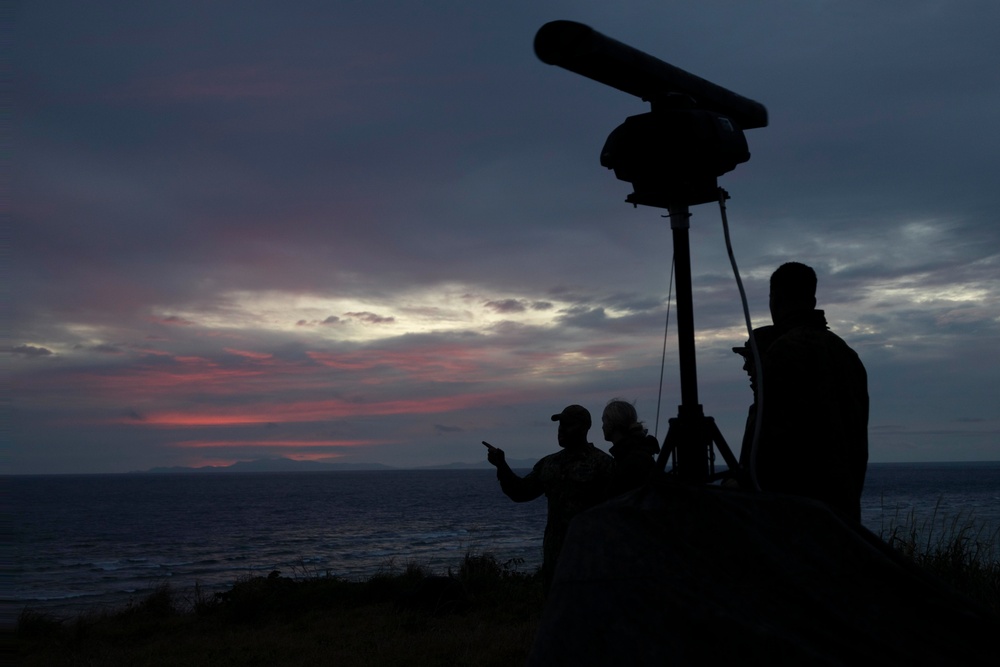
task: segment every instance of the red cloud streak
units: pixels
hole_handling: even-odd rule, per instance
[[[148,413],[144,415],[143,424],[170,427],[223,426],[270,423],[309,422],[326,421],[345,417],[402,414],[429,414],[447,412],[483,405],[496,404],[504,400],[497,394],[464,394],[462,395],[420,399],[408,399],[375,403],[360,403],[337,400],[309,401],[284,405],[264,404],[250,404],[225,408],[213,408],[202,411],[169,411]],[[135,424],[132,420],[121,419],[130,423]]]
[[[256,360],[266,360],[271,359],[274,355],[267,353],[262,353],[232,348],[222,348],[227,353],[246,358]]]
[[[281,441],[275,440],[246,441],[228,440],[217,440],[209,441],[191,440],[176,443],[176,447],[187,448],[216,448],[239,447],[264,447],[287,448],[347,447],[368,446],[387,444],[392,441],[374,440],[333,440],[315,441],[299,440],[293,441],[285,440]]]

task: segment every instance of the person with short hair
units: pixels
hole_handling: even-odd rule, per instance
[[[867,468],[869,403],[866,369],[855,351],[829,329],[823,310],[816,309],[817,276],[811,267],[797,262],[789,262],[780,266],[771,276],[769,304],[776,335],[763,357],[763,409],[761,429],[755,460],[757,480],[762,491],[784,493],[819,499],[858,523],[861,519],[860,500]]]
[[[589,411],[580,405],[570,405],[550,418],[559,423],[557,435],[560,451],[546,456],[537,462],[529,473],[522,477],[513,472],[506,461],[504,452],[499,448],[488,445],[488,461],[497,468],[497,477],[504,493],[514,502],[525,502],[533,500],[544,494],[547,498],[548,512],[543,541],[542,580],[546,592],[551,583],[555,568],[571,519],[580,512],[604,501],[615,460],[586,440],[592,421]]]
[[[615,460],[615,469],[609,485],[609,496],[613,497],[639,487],[646,483],[655,469],[655,457],[660,449],[657,439],[649,433],[638,417],[636,409],[633,404],[619,398],[614,398],[607,403],[602,415],[602,430],[605,440],[612,443],[609,452]]]

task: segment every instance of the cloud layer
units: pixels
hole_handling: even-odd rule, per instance
[[[676,342],[671,312],[661,393],[660,376],[671,281],[671,232],[661,210],[624,205],[630,188],[597,163],[603,140],[625,117],[649,110],[642,101],[537,60],[530,47],[537,27],[554,18],[573,19],[767,105],[770,126],[747,132],[752,159],[723,178],[733,241],[755,325],[767,323],[767,277],[784,260],[809,262],[820,275],[819,299],[834,329],[858,350],[870,371],[873,461],[999,459],[1000,227],[997,223],[1000,85],[995,29],[1000,10],[988,1],[890,3],[779,1],[762,6],[722,1],[694,6],[633,2],[604,7],[555,2],[517,2],[489,7],[457,2],[288,3],[51,3],[21,7],[14,23],[8,342],[10,376],[8,470],[19,473],[125,471],[165,465],[207,465],[272,455],[413,465],[482,460],[482,438],[501,446],[514,458],[538,457],[556,447],[550,415],[572,402],[597,411],[614,395],[636,400],[640,415],[661,436],[679,401]],[[691,239],[701,401],[731,443],[738,443],[750,395],[732,347],[747,338],[716,207],[695,207]]]

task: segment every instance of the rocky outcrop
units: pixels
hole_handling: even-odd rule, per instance
[[[847,523],[821,503],[796,497],[747,493],[714,487],[677,485],[665,478],[579,515],[571,525],[528,665],[704,665],[727,664],[770,665],[982,665],[996,659],[995,643],[1000,630],[998,619],[923,572],[864,528]]]

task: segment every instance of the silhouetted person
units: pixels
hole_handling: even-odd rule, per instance
[[[739,463],[742,470],[748,474],[751,464],[751,451],[756,422],[758,395],[758,376],[749,338],[742,347],[732,347],[734,352],[741,355],[743,359],[743,370],[747,372],[753,396],[753,401],[749,408],[739,458]],[[752,334],[756,344],[759,357],[763,360],[768,349],[776,336],[776,328],[771,324],[753,329]]]
[[[643,485],[649,478],[655,468],[655,457],[659,450],[659,444],[654,436],[648,435],[648,431],[638,419],[635,407],[629,402],[617,398],[609,401],[602,414],[602,429],[605,441],[613,443],[609,450],[616,464],[609,488],[609,495],[613,497]]]
[[[815,310],[817,277],[813,269],[801,263],[792,262],[781,265],[772,275],[770,282],[770,305],[775,337],[763,358],[763,415],[756,459],[756,474],[761,490],[811,497],[825,502],[856,521],[860,521],[860,502],[868,456],[867,428],[869,412],[866,371],[857,354],[840,338],[829,330],[823,310]]]
[[[490,446],[488,453],[488,461],[497,468],[497,477],[504,493],[515,502],[532,501],[543,494],[547,497],[548,513],[543,542],[543,558],[542,573],[544,589],[548,590],[570,521],[576,514],[597,504],[606,498],[606,491],[614,465],[613,459],[586,440],[591,424],[590,412],[580,405],[570,405],[558,414],[552,415],[551,420],[559,422],[558,441],[561,451],[544,457],[536,463],[531,472],[522,478],[511,470],[501,449]]]

